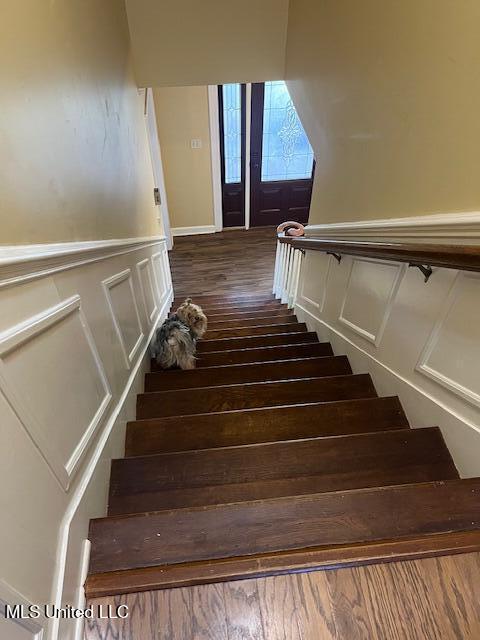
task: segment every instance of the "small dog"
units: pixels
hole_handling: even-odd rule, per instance
[[[197,340],[203,336],[207,329],[207,318],[200,306],[193,304],[192,299],[188,297],[174,314],[165,320],[156,333],[151,348],[152,356],[163,369],[178,367],[183,370],[194,369],[196,361],[195,357]]]

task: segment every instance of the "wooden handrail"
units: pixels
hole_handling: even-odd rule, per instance
[[[278,236],[279,243],[286,243],[297,249],[319,251],[333,254],[358,256],[409,263],[416,266],[423,265],[471,271],[480,271],[480,246],[471,246],[410,243],[390,243],[370,241],[340,240],[316,238],[297,238],[282,236]]]

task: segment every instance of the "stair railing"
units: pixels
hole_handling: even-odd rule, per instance
[[[427,282],[434,272],[433,267],[480,272],[480,246],[407,243],[326,239],[318,237],[292,237],[282,233],[278,235],[274,276],[273,293],[291,308],[294,306],[297,292],[303,255],[307,251],[319,251],[333,255],[339,263],[344,255],[365,257],[396,262],[402,262],[419,269]]]

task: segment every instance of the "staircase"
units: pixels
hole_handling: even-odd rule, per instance
[[[127,425],[125,458],[112,461],[108,516],[91,521],[89,536],[92,544],[87,594],[92,597],[310,569],[480,550],[480,479],[460,479],[438,428],[411,429],[397,397],[378,397],[369,374],[353,374],[346,356],[334,356],[330,345],[322,342],[284,305],[270,296],[196,297],[209,317],[209,330],[198,346],[198,365],[194,371],[156,371],[154,362],[137,402],[137,420]]]

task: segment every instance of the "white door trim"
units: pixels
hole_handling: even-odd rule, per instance
[[[214,214],[214,221],[215,231],[222,231],[223,227],[222,190],[220,156],[220,140],[219,117],[218,90],[218,85],[208,85],[208,92],[209,118],[211,159],[213,200]]]
[[[145,121],[149,145],[150,154],[155,185],[159,190],[161,202],[159,206],[160,214],[162,219],[164,232],[167,240],[167,246],[169,250],[173,248],[173,242],[170,224],[166,191],[160,144],[157,126],[154,100],[153,95],[153,89],[147,87],[145,99]]]
[[[245,227],[248,231],[250,227],[250,161],[251,139],[251,107],[252,83],[246,83],[246,130],[245,153]]]

